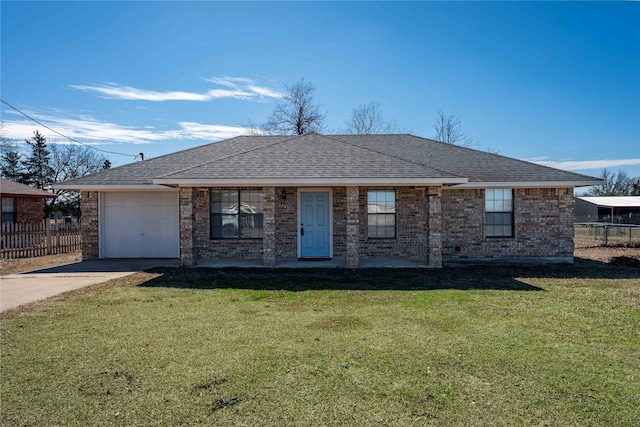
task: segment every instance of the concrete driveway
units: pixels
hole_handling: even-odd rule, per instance
[[[69,291],[126,276],[155,267],[179,267],[179,260],[175,259],[110,259],[104,260],[84,261],[30,272],[8,275],[0,277],[0,311],[5,311],[32,302],[44,299]]]

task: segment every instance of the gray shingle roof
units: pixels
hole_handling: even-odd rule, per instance
[[[252,150],[212,159],[206,162],[180,171],[165,174],[158,178],[175,179],[241,179],[252,178],[275,179],[316,178],[322,179],[335,178],[428,178],[461,178],[453,174],[438,170],[430,166],[413,160],[369,149],[365,144],[361,146],[318,134],[308,134],[294,138],[290,138]]]
[[[570,182],[574,185],[592,185],[597,179],[502,156],[409,135],[322,135],[313,133],[300,136],[242,136],[111,169],[64,183],[64,188],[87,188],[91,186],[128,185],[149,185],[155,183],[169,184],[201,182],[205,184],[226,183],[231,184],[234,180],[267,184],[286,181],[291,183],[315,180],[319,184],[344,180],[348,182],[401,182],[420,182],[463,183],[467,180],[471,183],[511,183]]]
[[[56,198],[57,195],[19,183],[6,179],[0,178],[0,194],[4,196],[18,197],[39,198]]]
[[[421,163],[435,165],[442,170],[456,175],[468,177],[470,182],[528,182],[551,181],[594,181],[595,178],[548,167],[533,163],[486,152],[409,135],[344,135],[336,137],[360,146],[365,146],[386,153],[404,158],[410,158]]]

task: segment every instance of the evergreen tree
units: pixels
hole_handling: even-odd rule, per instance
[[[53,181],[54,171],[50,164],[50,152],[47,147],[46,138],[36,130],[34,133],[33,141],[24,140],[30,146],[31,151],[22,163],[25,170],[24,181],[26,184],[36,188],[43,189],[48,189]]]
[[[0,157],[0,173],[3,178],[13,181],[22,183],[24,180],[24,170],[21,161],[21,154],[17,151],[4,151]]]

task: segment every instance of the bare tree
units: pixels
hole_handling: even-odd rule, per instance
[[[636,177],[631,177],[624,171],[614,172],[603,168],[600,177],[603,181],[603,183],[588,190],[586,194],[590,196],[617,196],[640,195],[640,178]]]
[[[313,103],[313,96],[315,91],[315,87],[312,83],[305,82],[303,77],[300,82],[285,86],[285,90],[282,102],[276,105],[271,115],[264,124],[258,127],[253,127],[248,129],[256,129],[258,133],[293,135],[301,135],[310,132],[318,132],[322,131],[325,117],[325,114],[320,113],[318,105]]]
[[[271,133],[266,129],[264,128],[264,124],[260,125],[255,123],[252,119],[247,119],[249,120],[245,123],[243,125],[244,128],[246,133],[250,135],[268,135]]]
[[[50,149],[51,155],[50,163],[53,170],[53,182],[60,182],[81,177],[93,173],[95,173],[110,167],[110,162],[105,156],[85,146],[77,145],[70,145],[52,144]],[[55,190],[54,193],[58,194],[54,208],[61,211],[66,214],[72,214],[79,217],[80,213],[80,193],[69,190]]]
[[[401,133],[396,120],[386,120],[381,109],[380,103],[372,102],[353,108],[350,119],[346,123],[346,128],[345,133],[358,134],[382,134]]]
[[[371,102],[371,103],[358,106],[353,109],[350,118],[346,123],[347,128],[346,129],[347,133],[360,134],[375,134],[380,133],[380,131],[384,125],[384,121],[379,102]]]
[[[437,118],[433,125],[435,132],[434,138],[435,140],[450,144],[455,144],[463,146],[467,146],[471,145],[470,139],[462,132],[460,119],[451,113],[447,115],[441,110],[439,110]]]

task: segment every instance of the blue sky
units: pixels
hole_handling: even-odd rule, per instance
[[[153,157],[240,134],[244,123],[264,121],[277,103],[285,85],[303,79],[316,85],[315,100],[326,114],[326,133],[340,132],[355,106],[378,101],[386,118],[395,120],[404,131],[431,138],[438,109],[459,116],[464,131],[474,142],[473,148],[494,150],[504,155],[597,176],[603,167],[623,170],[640,177],[640,2],[573,3],[475,2],[308,2],[304,3],[202,2],[1,2],[1,21],[1,98],[55,130],[100,149],[132,155],[107,154],[113,165],[129,163],[138,152]],[[2,105],[3,136],[22,141],[38,129],[54,144],[68,141]]]

